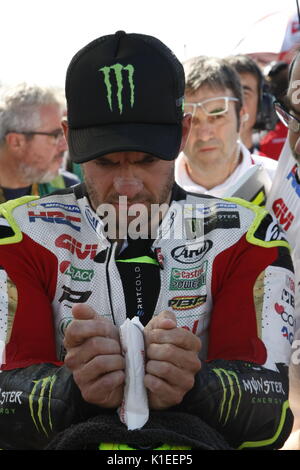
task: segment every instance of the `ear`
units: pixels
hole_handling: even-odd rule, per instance
[[[8,148],[12,151],[16,152],[17,151],[22,150],[23,147],[25,142],[26,142],[26,138],[23,134],[15,132],[9,132],[5,137],[6,144]]]
[[[183,150],[188,139],[189,134],[191,129],[192,118],[191,114],[187,114],[183,117],[182,124],[182,136],[180,148],[179,152],[181,152]]]
[[[245,106],[244,105],[241,109],[239,114],[240,118],[240,123],[239,127],[238,132],[240,132],[242,128],[244,123],[248,121],[249,117],[249,113],[247,111],[247,107]]]
[[[61,123],[64,133],[66,141],[68,142],[68,122],[66,118],[63,118],[61,122]]]

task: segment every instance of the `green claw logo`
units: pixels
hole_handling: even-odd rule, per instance
[[[53,386],[56,380],[56,376],[54,375],[37,380],[33,380],[34,385],[30,394],[29,399],[29,404],[31,416],[36,428],[39,433],[44,432],[45,435],[48,436],[48,432],[52,432],[51,407],[51,397]],[[46,420],[47,424],[43,422]]]
[[[221,422],[223,418],[223,426],[225,426],[227,422],[233,407],[232,406],[235,401],[235,407],[234,418],[236,418],[241,401],[242,393],[240,386],[238,377],[236,373],[232,371],[221,369],[213,369],[213,371],[218,377],[221,383],[223,390],[223,398],[221,403],[219,413],[220,411],[219,420]],[[236,395],[235,388],[238,392]],[[228,391],[228,396],[226,395]]]
[[[134,81],[133,83],[134,67],[130,64],[124,66],[118,63],[114,65],[102,67],[99,71],[103,73],[104,77],[104,81],[107,91],[107,98],[110,110],[113,111],[112,98],[112,85],[110,80],[111,76],[111,71],[115,72],[115,77],[117,85],[117,95],[118,107],[121,115],[123,111],[123,103],[122,92],[124,87],[123,84],[123,72],[125,71],[128,78],[128,82],[130,87],[130,104],[132,108],[134,104]]]

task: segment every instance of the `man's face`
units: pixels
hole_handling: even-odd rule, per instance
[[[24,178],[29,182],[27,184],[48,182],[55,178],[58,174],[59,169],[62,165],[64,153],[67,148],[67,143],[63,134],[57,138],[51,136],[34,134],[31,138],[24,138],[22,153],[20,160],[20,165]],[[41,125],[36,129],[32,129],[32,131],[41,132],[52,132],[61,129],[61,125],[62,113],[59,107],[55,105],[45,105],[40,108]]]
[[[174,180],[174,161],[165,161],[151,155],[140,152],[136,152],[124,151],[126,152],[111,153],[85,163],[82,166],[84,174],[84,179],[92,206],[99,214],[99,207],[103,204],[110,204],[116,212],[117,230],[119,226],[119,211],[122,210],[122,201],[118,198],[125,195],[127,199],[127,206],[126,210],[135,204],[142,204],[143,208],[146,208],[149,217],[151,215],[151,205],[156,204],[160,205],[169,202],[170,195]],[[131,217],[127,217],[126,222],[130,223]],[[147,222],[151,219],[148,217]]]
[[[299,83],[295,82],[300,80],[300,56],[296,61],[293,67],[291,78],[290,80],[286,98],[286,106],[289,112],[294,116],[300,120],[300,114]],[[290,130],[288,132],[288,137],[291,150],[296,160],[300,163],[300,132],[294,132]]]
[[[228,101],[228,111],[224,114],[213,116],[207,116],[202,109],[198,107],[196,116],[193,118],[192,125],[188,140],[185,146],[184,151],[191,165],[200,166],[203,170],[212,169],[214,165],[221,163],[235,161],[237,153],[237,141],[239,136],[237,115],[234,101]],[[195,94],[185,94],[185,103],[198,103],[210,98],[217,98],[223,96],[233,97],[232,90],[226,89],[214,90],[206,86],[202,86]]]
[[[248,120],[242,126],[247,129],[252,129],[255,123],[257,118],[258,102],[259,97],[258,94],[258,83],[257,78],[253,75],[249,73],[241,73],[239,75],[241,83],[243,88],[244,106],[245,111],[249,116]]]

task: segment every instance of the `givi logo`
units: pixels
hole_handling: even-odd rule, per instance
[[[80,259],[86,259],[88,256],[91,260],[96,256],[97,244],[88,244],[84,245],[71,236],[67,234],[62,234],[56,239],[55,244],[58,248],[62,248],[66,249],[77,256]]]

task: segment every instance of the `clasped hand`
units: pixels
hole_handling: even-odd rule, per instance
[[[66,330],[64,345],[66,349],[65,365],[72,371],[74,380],[80,390],[85,401],[107,408],[115,408],[120,406],[123,398],[125,378],[125,361],[122,354],[118,328],[109,320],[98,315],[90,306],[83,304],[78,304],[73,307],[73,320]],[[180,403],[187,392],[193,387],[195,374],[201,369],[201,363],[198,357],[202,342],[193,333],[185,329],[177,327],[176,318],[172,312],[163,311],[149,322],[144,330],[146,353],[146,362],[144,383],[148,391],[149,405],[150,409],[165,409]]]

